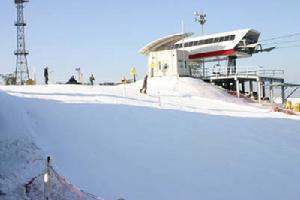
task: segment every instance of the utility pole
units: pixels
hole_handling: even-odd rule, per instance
[[[15,25],[17,28],[17,50],[13,52],[17,57],[15,74],[16,78],[16,84],[19,85],[23,85],[29,78],[29,71],[26,56],[30,53],[26,50],[25,39],[25,29],[26,23],[24,20],[24,13],[23,15],[24,3],[26,3],[30,1],[28,0],[14,0],[16,5],[17,11],[17,22],[16,20]]]
[[[201,27],[201,34],[204,35],[204,25],[207,21],[206,18],[206,14],[199,14],[198,12],[194,12],[195,18],[195,22],[196,22],[200,23]]]

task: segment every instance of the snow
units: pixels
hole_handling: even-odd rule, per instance
[[[66,103],[102,104],[111,104],[124,105],[139,106],[163,109],[171,109],[192,112],[199,112],[208,114],[221,115],[244,117],[274,117],[299,119],[298,117],[285,115],[281,113],[272,113],[270,107],[264,107],[257,105],[251,105],[229,95],[224,91],[209,84],[196,79],[187,78],[166,77],[162,78],[152,78],[149,80],[148,95],[143,95],[138,92],[142,84],[142,80],[134,84],[115,86],[98,86],[92,87],[76,85],[49,85],[45,86],[11,87],[2,87],[9,94],[20,97],[33,98],[60,101]]]
[[[130,200],[171,199],[286,199],[299,199],[300,167],[300,116],[292,116],[281,113],[270,112],[270,107],[249,103],[231,96],[221,89],[195,79],[194,78],[153,78],[148,81],[148,95],[143,95],[138,92],[142,84],[141,80],[134,84],[114,86],[85,86],[75,85],[19,86],[0,87],[0,126],[1,134],[0,153],[1,157],[0,170],[0,190],[8,195],[2,196],[8,199],[20,199],[22,185],[44,169],[42,158],[51,154],[54,168],[69,181],[81,189],[108,200],[123,198]]]

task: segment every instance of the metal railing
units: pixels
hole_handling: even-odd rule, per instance
[[[203,71],[203,68],[192,68],[192,76],[198,78],[215,78],[222,77],[237,76],[254,77],[252,76],[262,77],[283,78],[284,76],[284,70],[272,69],[266,69],[262,67],[237,67],[219,66],[215,66],[213,67],[206,67]]]

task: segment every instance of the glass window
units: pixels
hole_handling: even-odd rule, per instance
[[[197,46],[198,42],[199,41],[194,41],[193,44],[193,46]]]
[[[230,35],[230,40],[234,40],[235,39],[235,35]]]
[[[219,42],[223,42],[225,39],[225,37],[220,37],[220,38]]]
[[[213,43],[218,43],[219,42],[219,38],[214,38]]]
[[[225,36],[225,41],[229,41],[230,37],[231,36]]]
[[[208,40],[208,44],[214,43],[213,42],[213,40],[215,39],[211,38],[209,39]]]
[[[186,42],[185,44],[184,42],[184,47],[188,47],[188,42]]]
[[[198,43],[198,45],[203,45],[204,44],[204,40],[199,40]]]
[[[188,46],[191,47],[193,45],[193,41],[189,42]]]

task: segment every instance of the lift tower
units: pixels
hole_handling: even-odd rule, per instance
[[[17,11],[17,22],[16,20],[15,25],[17,28],[17,50],[13,52],[17,57],[15,74],[16,78],[16,84],[19,85],[23,85],[29,78],[29,72],[27,62],[27,58],[26,58],[29,53],[26,49],[25,42],[25,28],[26,24],[24,20],[23,11],[24,7],[24,3],[29,2],[29,0],[14,0],[16,5]]]

